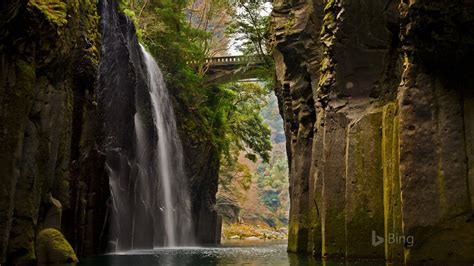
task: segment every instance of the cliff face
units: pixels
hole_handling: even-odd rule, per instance
[[[113,112],[114,108],[123,110],[123,117],[133,117],[136,111],[135,97],[145,106],[150,103],[143,102],[143,95],[135,96],[135,88],[144,86],[143,63],[134,26],[125,15],[117,11],[117,1],[100,1],[78,0],[70,1],[17,0],[0,2],[0,170],[0,263],[6,262],[19,264],[32,263],[36,260],[35,248],[36,236],[44,228],[50,227],[60,229],[80,257],[104,252],[109,246],[110,234],[116,234],[111,225],[111,218],[114,214],[111,204],[109,178],[105,166],[107,162],[113,167],[117,157],[110,148],[108,154],[105,148],[111,142],[124,151],[125,157],[132,156],[134,151],[130,151],[132,119],[124,120],[115,118],[120,114]],[[217,189],[218,153],[210,143],[194,141],[190,138],[184,143],[187,168],[192,188],[193,215],[198,242],[213,243],[218,242],[217,216],[213,208]],[[149,245],[149,239],[145,236],[143,243]],[[186,137],[193,132],[184,132],[182,137]],[[180,115],[186,116],[185,107]]]
[[[152,164],[157,162],[153,159],[154,148],[139,151],[139,141],[146,146],[155,147],[157,138],[154,126],[149,95],[149,85],[145,63],[136,33],[136,29],[130,18],[118,11],[117,0],[103,0],[100,5],[101,59],[99,66],[97,93],[100,130],[100,150],[105,156],[105,167],[111,190],[111,196],[108,200],[108,215],[105,224],[110,227],[107,247],[109,251],[128,250],[132,248],[153,248],[155,234],[153,218],[160,219],[152,216],[157,210],[152,205],[147,187],[151,190],[157,187],[158,177],[154,180],[144,180],[142,172],[146,171],[155,178],[157,174]],[[138,132],[135,123],[143,123],[140,129],[144,132]],[[143,157],[147,159],[147,164],[139,160]],[[153,193],[159,194],[164,192],[157,190]],[[156,245],[160,243],[155,239]],[[142,232],[146,228],[146,233]]]
[[[94,106],[93,101],[95,73],[99,57],[97,48],[98,42],[97,24],[98,18],[94,1],[62,1],[21,0],[17,1],[2,1],[1,6],[1,28],[0,103],[1,107],[0,120],[0,180],[2,186],[0,193],[0,263],[4,263],[8,256],[10,262],[27,263],[35,260],[34,243],[35,237],[41,228],[61,226],[61,209],[72,210],[64,218],[74,213],[79,225],[70,231],[70,236],[80,238],[81,225],[85,224],[85,217],[77,207],[81,204],[79,194],[85,195],[82,191],[87,189],[82,180],[71,181],[82,168],[90,173],[93,169],[85,166],[93,146],[88,142],[87,135],[93,126]],[[71,228],[69,224],[65,223],[65,228]]]
[[[346,0],[310,0],[294,1],[280,0],[273,3],[272,24],[273,55],[276,62],[276,90],[285,124],[290,169],[291,199],[289,252],[309,252],[318,257],[375,258],[409,262],[431,259],[469,261],[474,260],[473,179],[472,93],[470,89],[474,84],[471,62],[474,58],[473,1],[404,1]],[[386,239],[382,245],[372,245],[373,233]],[[395,236],[404,236],[406,240],[390,241]]]
[[[221,228],[222,220],[217,214],[215,207],[218,187],[218,178],[220,159],[220,152],[210,140],[209,133],[196,121],[201,121],[201,118],[190,113],[187,108],[181,104],[177,103],[178,124],[184,151],[186,175],[189,179],[192,216],[193,225],[197,244],[213,244],[220,243]],[[191,127],[184,121],[184,117],[194,121]]]

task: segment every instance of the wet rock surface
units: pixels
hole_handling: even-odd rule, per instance
[[[63,210],[73,208],[69,191],[77,184],[70,184],[70,161],[80,159],[71,154],[71,150],[80,149],[80,144],[72,139],[81,137],[81,129],[87,125],[87,121],[82,120],[82,112],[86,105],[94,100],[85,98],[93,94],[98,57],[97,14],[94,1],[7,1],[2,3],[0,19],[1,29],[0,103],[1,107],[0,120],[0,182],[3,186],[0,190],[0,263],[4,263],[8,257],[8,262],[20,264],[30,263],[36,260],[34,244],[36,234],[41,225],[60,227],[61,205]],[[78,131],[73,133],[73,123]],[[75,231],[70,234],[80,237]]]

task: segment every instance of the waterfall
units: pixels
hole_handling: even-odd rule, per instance
[[[171,100],[160,69],[154,59],[138,42],[133,22],[125,15],[117,11],[117,0],[100,0],[102,42],[97,91],[98,99],[98,109],[103,137],[100,150],[105,155],[111,198],[107,223],[103,226],[108,228],[106,237],[109,241],[109,251],[120,252],[139,249],[150,249],[156,247],[189,246],[194,244],[194,231],[191,215],[191,205],[187,180],[185,173],[183,151],[178,132],[176,118]]]
[[[114,242],[116,251],[122,251],[156,247],[160,246],[171,247],[194,244],[191,216],[191,206],[183,163],[184,159],[182,148],[177,129],[176,118],[162,73],[153,57],[140,45],[140,51],[144,65],[141,70],[143,79],[142,86],[136,87],[134,107],[136,111],[132,117],[135,140],[120,150],[113,146],[108,147],[111,160],[107,163],[110,180],[115,215],[114,220],[116,235]],[[120,158],[126,157],[124,162],[120,159],[119,167],[115,166],[117,153]]]
[[[181,144],[178,135],[175,115],[162,74],[154,58],[141,45],[141,50],[144,57],[147,72],[149,92],[152,105],[152,109],[153,119],[157,134],[156,147],[156,164],[158,175],[162,188],[162,205],[161,209],[163,213],[165,234],[166,236],[165,246],[187,245],[192,244],[192,238],[190,212],[190,201],[187,189],[183,163],[184,159]]]

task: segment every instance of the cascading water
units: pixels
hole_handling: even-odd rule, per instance
[[[181,143],[179,139],[174,111],[161,71],[153,58],[138,42],[132,21],[117,10],[117,0],[101,0],[101,25],[102,41],[101,60],[99,68],[98,93],[98,109],[104,137],[101,150],[105,155],[111,195],[109,219],[110,231],[108,239],[111,251],[126,251],[136,249],[148,249],[156,247],[189,246],[195,244],[191,216],[191,205],[183,163],[184,159]]]
[[[157,147],[157,166],[162,187],[162,195],[164,224],[166,239],[165,246],[173,246],[187,244],[192,244],[191,234],[190,203],[189,196],[187,192],[183,164],[184,157],[180,141],[178,137],[175,114],[169,98],[166,86],[162,73],[153,57],[141,45],[141,50],[143,54],[148,75],[149,91],[153,112],[153,119],[156,129],[158,137],[156,145]]]

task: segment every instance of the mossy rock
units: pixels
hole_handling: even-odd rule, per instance
[[[78,262],[77,257],[73,249],[64,236],[61,232],[57,230],[52,228],[48,228],[41,231],[38,235],[36,245],[37,261],[39,265],[46,264],[70,264]]]
[[[55,25],[60,27],[66,25],[68,21],[67,20],[67,4],[58,0],[31,0],[29,3],[31,7],[38,9],[47,19],[52,25]]]

